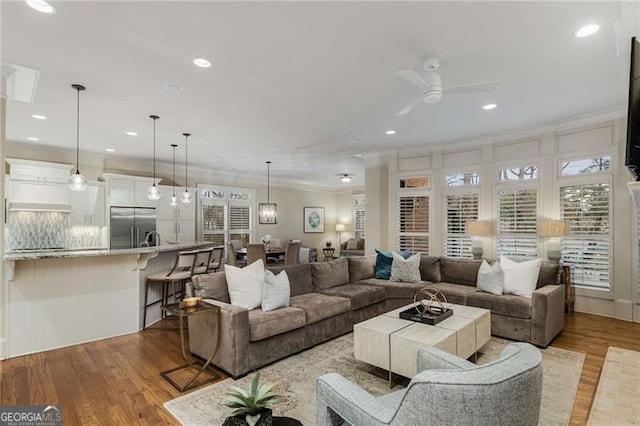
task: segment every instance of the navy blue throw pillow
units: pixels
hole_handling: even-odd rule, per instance
[[[386,280],[390,279],[392,263],[393,263],[393,256],[391,251],[382,251],[375,249],[377,255],[375,269],[375,278]],[[406,251],[401,251],[397,253],[406,259],[410,256],[410,252]]]

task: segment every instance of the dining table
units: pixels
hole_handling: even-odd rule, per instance
[[[266,249],[266,255],[267,259],[279,259],[280,257],[285,255],[285,250],[280,247],[270,248]],[[246,258],[247,252],[247,248],[236,249],[236,256],[240,259]]]

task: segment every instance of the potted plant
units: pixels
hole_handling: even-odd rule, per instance
[[[326,241],[326,248],[331,248],[332,244],[332,242],[330,241]]]
[[[265,249],[268,249],[271,240],[271,236],[268,234],[261,238],[262,243],[265,245]]]
[[[257,426],[272,426],[272,411],[270,407],[275,404],[280,402],[280,396],[274,394],[273,389],[274,385],[266,384],[259,386],[259,382],[260,372],[257,372],[252,380],[248,391],[235,386],[231,386],[231,391],[228,392],[228,400],[225,405],[234,409],[230,417],[225,420],[222,426],[238,426],[242,425]]]

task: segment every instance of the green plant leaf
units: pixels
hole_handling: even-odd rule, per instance
[[[250,394],[246,391],[236,386],[232,386],[230,387],[231,391],[230,390],[229,395],[238,394],[245,398],[249,398],[250,396]]]
[[[260,372],[259,370],[255,375],[251,382],[250,393],[251,395],[255,395],[257,392],[259,382]]]

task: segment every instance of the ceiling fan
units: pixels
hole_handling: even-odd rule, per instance
[[[411,111],[414,107],[423,102],[429,104],[433,104],[440,101],[443,93],[461,93],[484,92],[491,92],[495,90],[499,81],[490,81],[445,87],[443,88],[441,84],[441,77],[439,71],[440,63],[438,58],[427,58],[424,62],[424,67],[426,74],[422,77],[412,70],[400,71],[395,72],[396,75],[403,78],[423,90],[422,95],[398,112],[395,115],[403,115]]]

